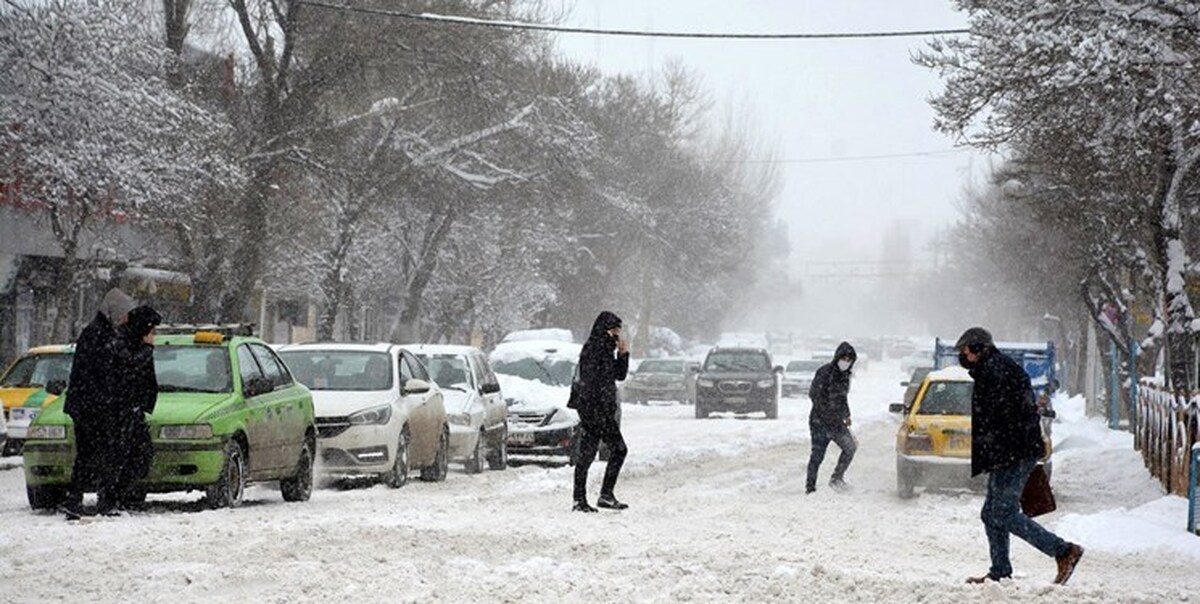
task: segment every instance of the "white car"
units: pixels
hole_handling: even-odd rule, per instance
[[[420,469],[422,480],[443,481],[447,472],[450,433],[441,390],[429,377],[424,366],[412,353],[390,344],[353,344],[315,343],[283,346],[278,352],[295,378],[311,390],[318,432],[319,468],[324,474],[335,476],[377,475],[384,483],[393,488],[403,486],[408,480],[410,469]]]
[[[576,461],[575,442],[579,427],[577,412],[566,407],[570,391],[570,386],[582,346],[566,342],[546,340],[502,342],[488,356],[496,373],[508,405],[508,427],[507,448],[509,453],[519,455],[564,456],[571,465]]]
[[[442,391],[450,427],[450,459],[463,462],[466,473],[477,473],[482,471],[485,459],[490,470],[504,470],[507,466],[507,408],[497,379],[486,356],[477,347],[465,346],[420,344],[402,346],[421,361]]]

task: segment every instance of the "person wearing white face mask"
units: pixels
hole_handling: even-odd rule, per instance
[[[836,349],[834,360],[818,369],[811,384],[809,394],[812,404],[809,420],[812,446],[806,477],[806,494],[815,492],[818,471],[830,442],[836,443],[842,450],[830,480],[830,486],[837,490],[845,489],[844,475],[856,453],[857,443],[849,428],[851,424],[848,396],[851,371],[857,357],[855,350],[848,342],[842,342]]]

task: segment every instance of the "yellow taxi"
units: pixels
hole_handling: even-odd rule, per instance
[[[30,422],[65,389],[70,373],[74,350],[73,345],[51,345],[32,348],[12,363],[0,377],[0,398],[8,428],[8,439],[0,452],[4,456],[20,454]]]
[[[900,498],[912,497],[916,487],[970,488],[977,489],[984,487],[983,476],[971,478],[971,401],[973,389],[973,380],[967,370],[959,366],[952,366],[929,372],[922,382],[919,390],[909,406],[897,402],[888,409],[903,416],[896,438],[897,488]],[[1043,437],[1046,442],[1046,456],[1042,461],[1047,464],[1051,448],[1044,424]]]

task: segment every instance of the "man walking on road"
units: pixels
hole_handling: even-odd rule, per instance
[[[587,474],[596,455],[601,441],[608,445],[610,452],[597,506],[610,509],[627,509],[627,505],[615,498],[613,491],[627,452],[617,416],[618,406],[616,382],[625,379],[628,370],[629,354],[627,342],[621,337],[622,320],[612,312],[603,311],[596,318],[589,337],[580,354],[577,410],[580,418],[579,446],[574,478],[573,511],[596,512],[596,508],[589,505],[586,495]]]
[[[960,364],[968,370],[973,379],[971,439],[971,476],[988,473],[987,491],[981,514],[989,544],[991,567],[985,576],[968,578],[968,583],[981,583],[1011,578],[1012,570],[1009,556],[1010,534],[1017,535],[1045,554],[1056,559],[1058,570],[1054,583],[1066,584],[1084,551],[1079,545],[1067,542],[1044,528],[1022,512],[1019,501],[1025,484],[1037,462],[1045,453],[1039,414],[1028,375],[1018,363],[997,350],[989,332],[978,326],[965,331],[956,343]]]
[[[108,456],[108,440],[113,437],[112,416],[120,377],[117,357],[118,335],[117,329],[126,322],[128,313],[135,307],[134,300],[118,288],[107,292],[95,317],[84,329],[77,340],[64,405],[64,412],[73,419],[76,450],[70,489],[60,508],[69,519],[77,519],[82,513],[83,493],[98,484],[99,512],[108,513],[116,509],[116,486],[119,466]]]
[[[856,360],[856,352],[848,342],[841,342],[837,348],[833,360],[817,370],[808,393],[812,402],[809,420],[812,448],[807,470],[806,493],[815,493],[818,471],[831,441],[838,445],[841,452],[830,481],[830,486],[837,490],[845,489],[844,476],[856,452],[857,444],[850,430],[851,421],[848,400],[851,370]]]

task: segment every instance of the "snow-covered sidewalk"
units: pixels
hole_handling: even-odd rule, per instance
[[[983,496],[968,492],[923,493],[910,501],[896,498],[893,443],[897,420],[885,412],[888,403],[899,400],[901,375],[896,367],[878,362],[854,381],[852,400],[860,452],[848,475],[855,490],[845,495],[822,488],[812,496],[803,495],[803,467],[807,459],[807,401],[784,400],[779,421],[725,417],[697,421],[686,406],[625,407],[624,421],[631,452],[617,495],[634,506],[628,511],[583,515],[569,512],[571,468],[534,464],[469,477],[455,467],[446,483],[414,483],[395,491],[378,485],[348,490],[322,489],[307,503],[287,504],[271,489],[252,488],[242,509],[207,511],[191,503],[197,496],[154,496],[149,512],[76,524],[28,511],[20,469],[0,470],[0,586],[5,602],[65,600],[185,602],[232,598],[248,601],[641,602],[711,601],[910,602],[1179,602],[1200,594],[1200,538],[1185,533],[1186,501],[1163,493],[1145,471],[1128,435],[1108,432],[1102,422],[1083,419],[1080,400],[1060,400],[1054,481],[1060,510],[1043,518],[1047,526],[1088,549],[1069,587],[1053,587],[1054,562],[1014,539],[1015,580],[986,586],[964,586],[963,578],[987,570],[987,547],[978,515]],[[594,498],[603,464],[592,469]],[[833,448],[823,470],[825,479],[838,452]]]

